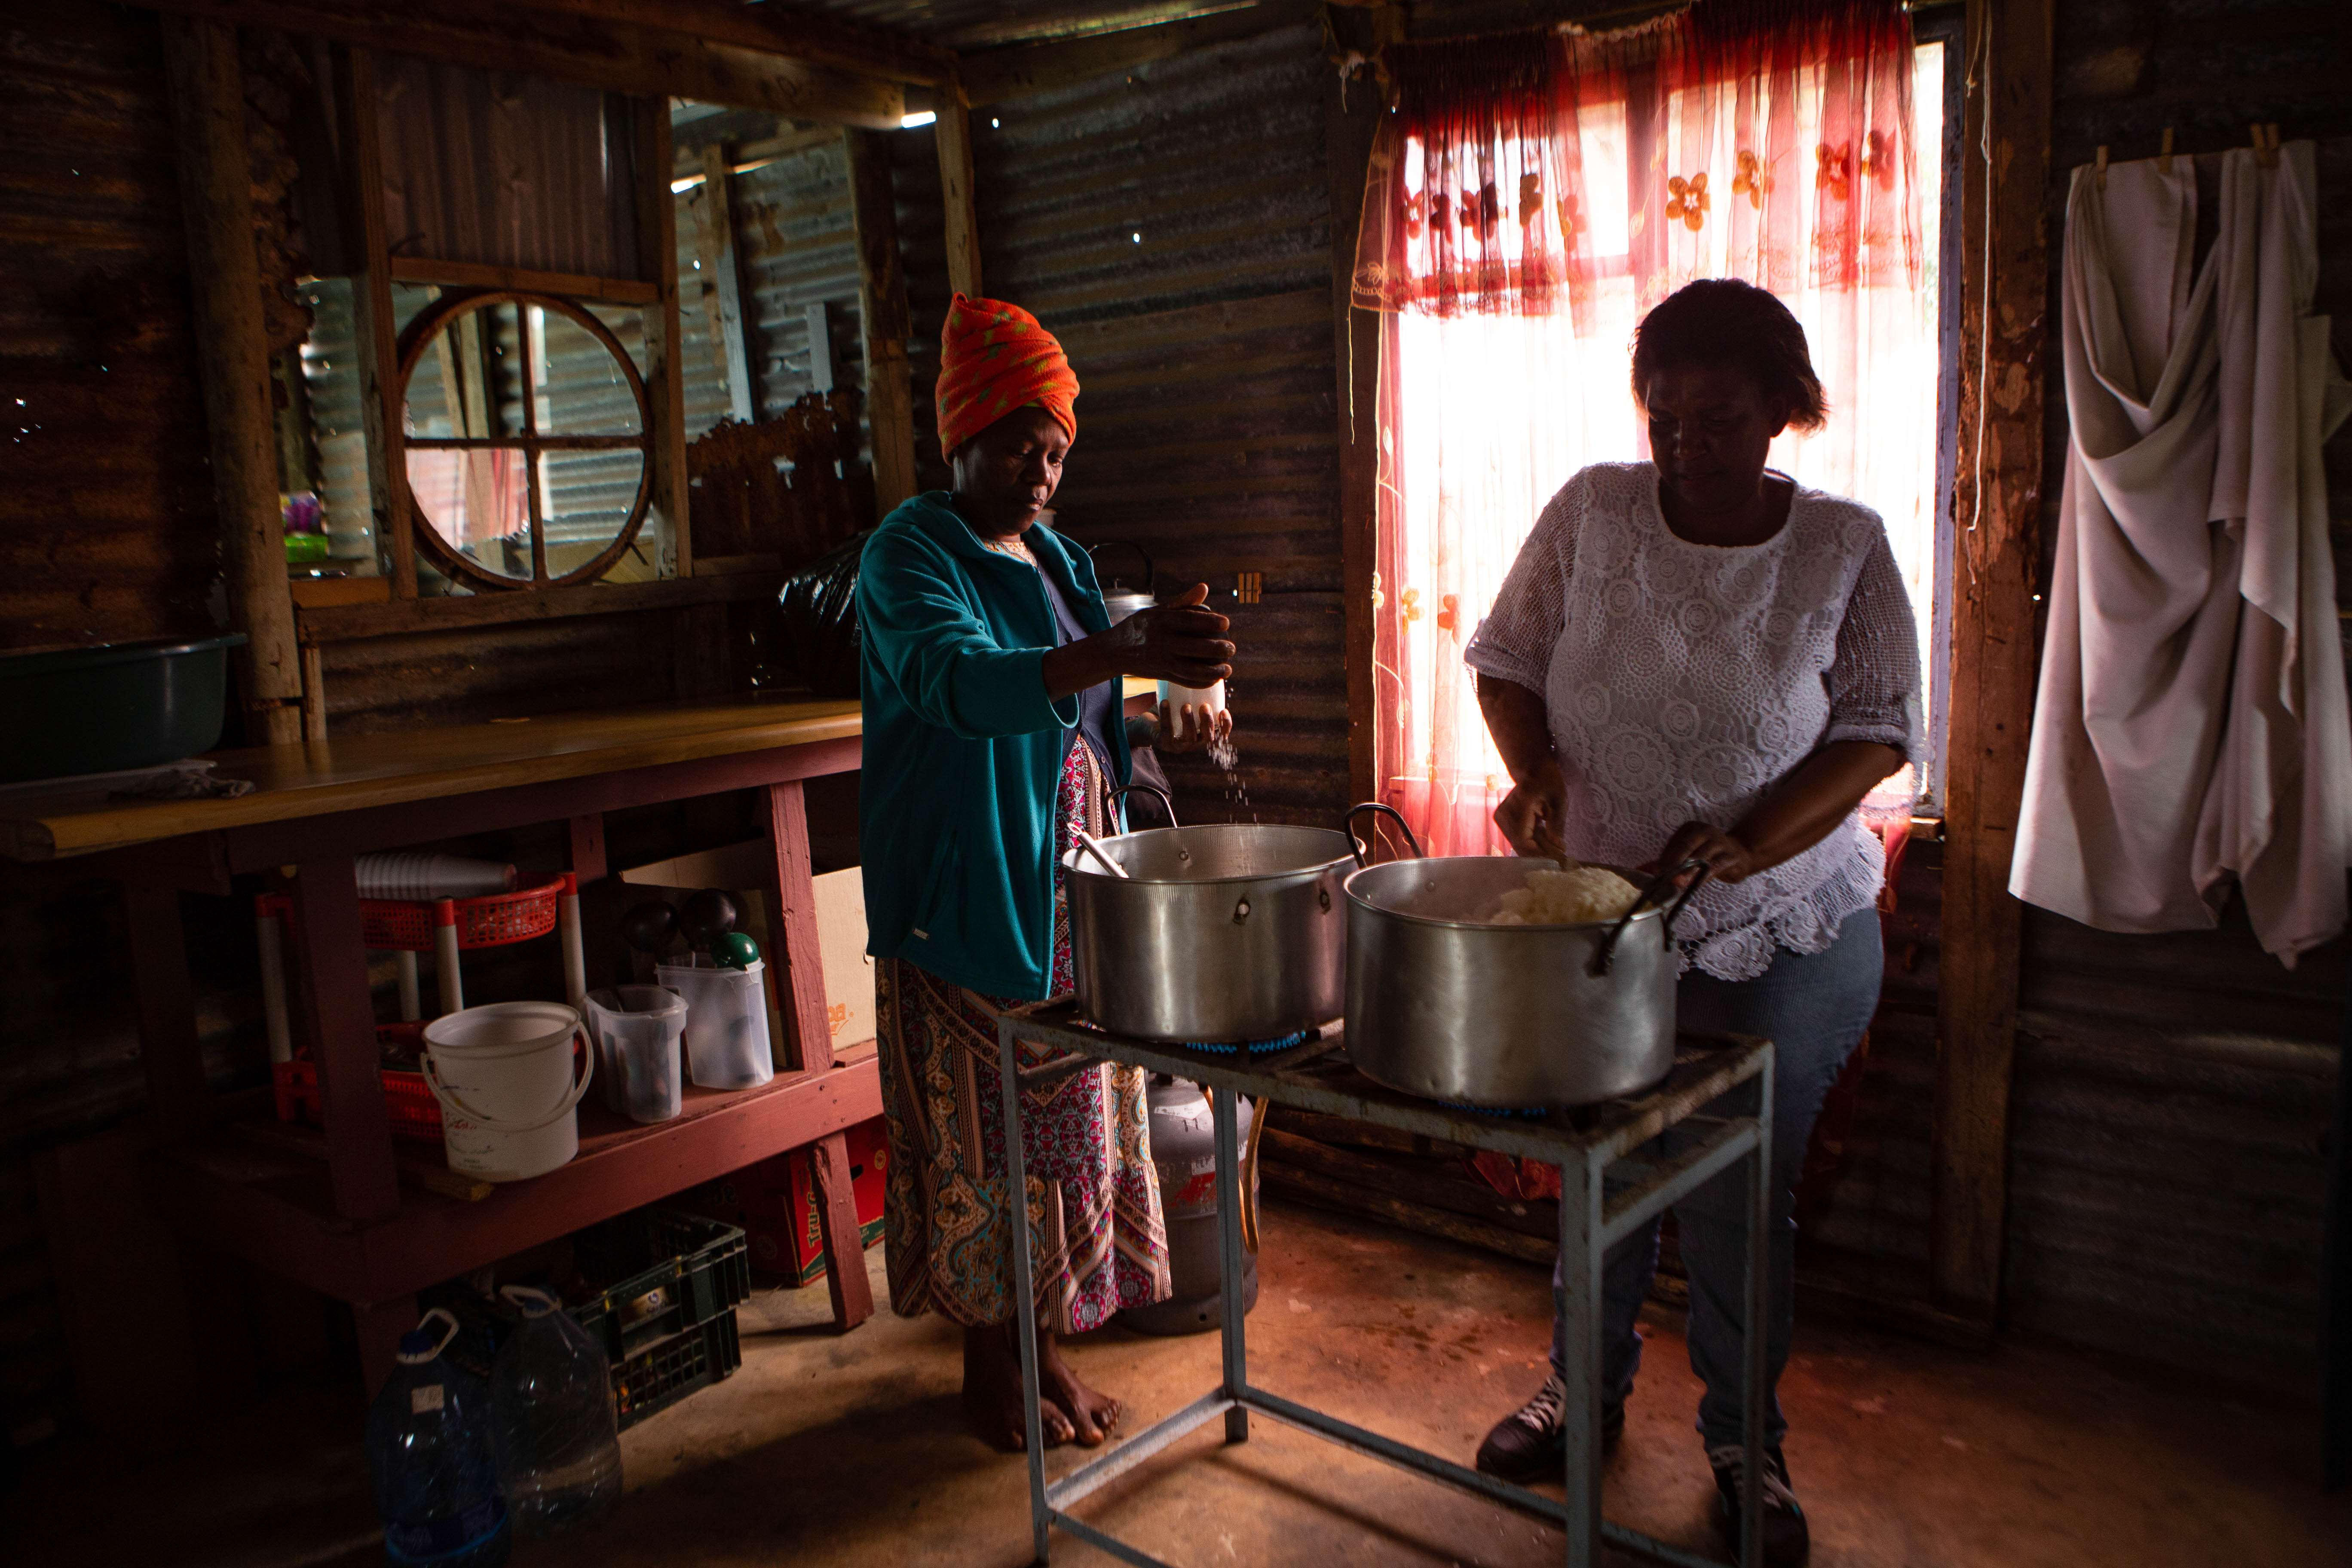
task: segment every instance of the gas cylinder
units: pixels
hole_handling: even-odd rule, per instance
[[[1166,1336],[1213,1331],[1222,1323],[1220,1254],[1213,1110],[1199,1084],[1153,1073],[1148,1086],[1150,1150],[1158,1178],[1169,1245],[1172,1295],[1165,1301],[1123,1310],[1118,1320],[1138,1331]],[[1255,1307],[1258,1292],[1258,1260],[1255,1252],[1244,1250],[1242,1293],[1244,1312]],[[1237,1148],[1247,1149],[1253,1120],[1252,1105],[1244,1097],[1237,1108]],[[1254,1168],[1250,1205],[1257,1202]]]

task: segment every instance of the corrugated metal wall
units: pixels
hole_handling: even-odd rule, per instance
[[[186,254],[154,14],[113,5],[7,0],[0,21],[0,409],[6,416],[6,483],[0,483],[0,648],[90,643],[214,629],[206,602],[218,574],[214,506],[191,332]]]
[[[15,648],[211,632],[218,538],[192,334],[186,256],[155,16],[148,11],[63,0],[0,0],[0,412],[7,415],[0,478],[0,647]],[[93,880],[0,863],[0,1441],[64,1414],[71,1394],[30,1156],[37,1147],[135,1104],[142,1091],[128,1000],[107,960],[124,940],[110,889]],[[206,995],[206,1033],[216,1046],[221,998]]]
[[[1297,26],[975,111],[975,171],[984,288],[1032,310],[1064,340],[1081,382],[1078,439],[1056,501],[1059,524],[1081,541],[1135,540],[1159,561],[1160,588],[1208,581],[1240,647],[1231,696],[1247,802],[1232,801],[1226,779],[1198,758],[1171,761],[1185,819],[1333,822],[1346,803],[1347,725],[1340,589],[1331,263],[1321,40],[1316,29]],[[933,139],[926,132],[898,137],[894,169],[913,316],[919,461],[927,486],[946,482],[930,419],[940,322],[948,298]],[[1263,574],[1264,602],[1235,605],[1235,576]]]
[[[2110,936],[2032,910],[2024,932],[2021,1033],[2013,1093],[2006,1310],[2011,1324],[2300,1394],[2315,1387],[2319,1254],[2327,1166],[2316,1139],[2331,1117],[2346,997],[2347,944],[2339,941],[2291,973],[2260,952],[2238,910],[2217,931],[2151,937]],[[2341,90],[2347,43],[2332,12],[2293,5],[2182,0],[2098,0],[2057,8],[2051,227],[2053,270],[2045,526],[2053,545],[2065,434],[2054,290],[2067,173],[2107,144],[2112,159],[2154,156],[2168,126],[2185,152],[2247,145],[2250,121],[2277,121],[2284,138],[2317,140],[2322,273],[2315,310],[2335,316],[2339,347],[2352,340],[2352,97]],[[2352,432],[2340,432],[2327,451],[2340,602],[2352,605]]]

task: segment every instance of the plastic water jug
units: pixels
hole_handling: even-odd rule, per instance
[[[611,1512],[621,1493],[622,1471],[607,1355],[602,1344],[543,1290],[509,1285],[500,1293],[525,1316],[499,1351],[492,1369],[490,1397],[492,1449],[518,1535],[541,1538],[596,1523]]]
[[[492,1568],[508,1559],[511,1537],[508,1512],[497,1484],[489,1437],[489,1390],[484,1383],[440,1356],[458,1330],[452,1315],[436,1308],[401,1341],[395,1370],[368,1412],[364,1444],[384,1533],[386,1561],[398,1565],[430,1563],[436,1568]],[[437,1319],[442,1326],[437,1335],[427,1328]]]

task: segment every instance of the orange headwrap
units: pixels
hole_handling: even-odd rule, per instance
[[[941,331],[942,360],[937,388],[938,426],[941,453],[947,456],[1014,409],[1033,404],[1042,406],[1075,438],[1074,402],[1080,386],[1058,342],[1028,311],[1009,303],[985,299],[975,300],[956,293]]]

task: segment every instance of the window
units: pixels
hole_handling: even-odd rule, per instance
[[[1381,791],[1428,826],[1444,853],[1497,850],[1486,819],[1510,783],[1480,718],[1461,655],[1543,505],[1570,476],[1588,463],[1646,458],[1646,436],[1629,398],[1629,343],[1641,314],[1635,248],[1668,253],[1675,277],[1750,274],[1730,209],[1744,220],[1792,170],[1763,168],[1732,142],[1734,117],[1675,93],[1664,95],[1658,126],[1630,126],[1624,100],[1580,103],[1574,134],[1585,201],[1560,216],[1583,268],[1574,308],[1551,314],[1384,312],[1381,464],[1386,477],[1380,594],[1386,601],[1378,678]],[[1833,401],[1828,431],[1776,441],[1771,464],[1807,485],[1857,498],[1883,516],[1919,624],[1928,745],[1915,763],[1925,811],[1937,799],[1944,696],[1937,672],[1948,556],[1948,385],[1942,273],[1946,44],[1930,40],[1914,50],[1913,96],[1921,268],[1915,278],[1887,283],[1881,273],[1826,289],[1820,269],[1767,282],[1805,325],[1811,354]],[[1805,233],[1848,183],[1871,177],[1868,152],[1840,157],[1809,118],[1818,98],[1798,92],[1795,144],[1812,155],[1795,183]],[[1645,205],[1638,184],[1635,143],[1648,136],[1647,170],[1685,170]],[[1406,191],[1415,190],[1423,150],[1411,142],[1402,163]],[[1912,782],[1899,776],[1884,794],[1893,799]],[[1496,164],[1514,167],[1508,136]]]
[[[478,588],[593,581],[635,547],[650,495],[649,416],[635,353],[590,309],[563,299],[533,294],[461,293],[436,301],[407,326],[402,353],[404,463],[420,545],[445,572]],[[635,315],[613,312],[623,327],[635,331]]]

